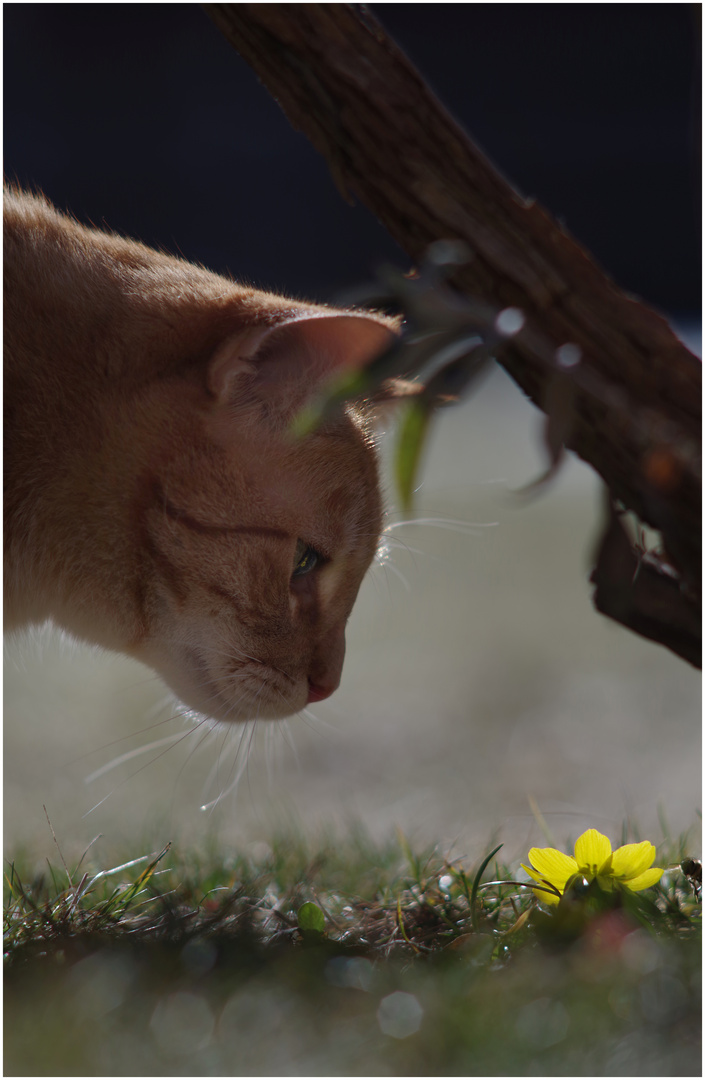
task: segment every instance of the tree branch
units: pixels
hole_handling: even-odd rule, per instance
[[[613,505],[609,502],[607,526],[601,539],[591,580],[595,586],[594,603],[597,610],[646,638],[658,642],[697,667],[701,667],[701,618],[696,606],[684,602],[680,585],[672,568],[655,552],[643,552],[634,547]]]
[[[662,534],[665,552],[684,603],[699,603],[701,573],[700,482],[701,365],[659,315],[620,290],[568,233],[537,204],[518,195],[442,107],[407,58],[364,7],[346,4],[205,4],[207,12],[277,100],[294,127],[304,132],[327,160],[337,186],[348,202],[353,194],[368,206],[415,262],[431,243],[441,239],[463,239],[473,254],[471,262],[454,270],[449,280],[459,291],[501,307],[521,308],[526,324],[497,357],[527,395],[541,408],[548,411],[557,368],[556,350],[568,342],[579,347],[580,363],[570,371],[574,386],[573,416],[564,442],[602,475],[612,495]]]

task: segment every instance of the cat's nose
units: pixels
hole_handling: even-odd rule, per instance
[[[314,654],[309,669],[308,679],[309,689],[307,705],[327,698],[339,687],[345,652],[345,624],[329,633],[324,644],[319,647]]]
[[[307,704],[314,703],[325,699],[331,695],[337,688],[338,683],[326,685],[315,684],[309,680],[309,691],[307,699]]]

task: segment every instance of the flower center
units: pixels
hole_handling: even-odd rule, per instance
[[[579,867],[579,873],[591,880],[597,877],[608,877],[612,875],[612,853],[600,866],[595,862],[585,864]]]

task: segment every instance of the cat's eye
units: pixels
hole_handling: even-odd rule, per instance
[[[296,547],[292,577],[297,578],[308,574],[315,569],[317,565],[321,562],[322,556],[312,547],[299,540]]]

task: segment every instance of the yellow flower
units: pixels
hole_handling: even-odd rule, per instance
[[[575,842],[574,857],[565,854],[553,848],[532,848],[529,853],[531,867],[522,864],[522,868],[540,885],[551,886],[557,891],[552,893],[545,888],[533,890],[538,899],[547,904],[557,904],[567,885],[576,875],[591,881],[597,879],[598,885],[605,891],[621,886],[636,892],[654,885],[663,874],[663,869],[652,866],[656,852],[654,845],[647,841],[622,846],[613,852],[608,838],[594,829],[588,829]]]

